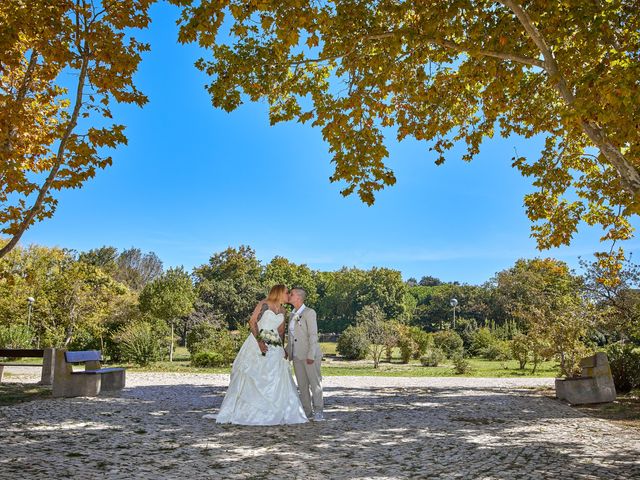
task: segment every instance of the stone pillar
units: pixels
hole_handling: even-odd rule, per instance
[[[42,372],[41,378],[40,385],[52,385],[53,381],[54,369],[55,353],[55,349],[51,348],[46,348],[48,349],[44,349],[43,361]]]

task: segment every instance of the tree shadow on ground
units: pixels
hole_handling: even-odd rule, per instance
[[[6,444],[0,464],[1,472],[26,478],[75,476],[78,471],[108,478],[173,478],[177,476],[205,478],[263,478],[275,476],[286,478],[436,478],[455,474],[463,478],[511,479],[516,478],[640,478],[640,435],[588,417],[562,404],[527,391],[484,388],[368,388],[326,387],[326,422],[291,426],[249,427],[217,424],[201,417],[218,409],[227,388],[187,384],[132,387],[113,397],[59,399],[0,408],[0,424],[11,441]]]

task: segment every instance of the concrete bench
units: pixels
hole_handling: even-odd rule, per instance
[[[581,373],[578,377],[562,379],[556,379],[555,384],[557,398],[564,400],[572,404],[588,404],[612,402],[616,400],[616,391],[607,356],[605,352],[599,352],[592,356],[582,359],[580,363]]]
[[[43,358],[42,363],[27,363],[5,362],[0,362],[0,382],[1,384],[5,367],[33,367],[42,369],[40,385],[51,385],[53,376],[53,367],[54,349],[49,348],[47,349],[0,349],[0,358]]]
[[[101,352],[96,350],[88,351],[74,351],[56,350],[55,355],[53,385],[53,397],[96,396],[104,392],[121,390],[125,385],[125,368],[101,368]],[[73,370],[73,364],[84,364],[84,370]]]

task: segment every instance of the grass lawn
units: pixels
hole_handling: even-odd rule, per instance
[[[519,370],[517,361],[500,362],[481,359],[469,359],[471,366],[471,371],[462,375],[455,374],[451,361],[447,360],[437,367],[424,367],[417,361],[412,361],[408,364],[402,364],[397,361],[390,363],[382,362],[377,369],[373,368],[373,361],[354,361],[334,360],[329,358],[323,364],[323,374],[330,376],[387,376],[410,377],[437,377],[452,376],[475,377],[554,377],[558,374],[554,362],[546,362],[538,367],[534,375],[531,369]]]
[[[377,369],[373,368],[373,360],[348,361],[336,356],[336,344],[332,342],[325,342],[320,344],[325,357],[322,368],[324,376],[371,376],[426,377],[458,376],[454,372],[452,363],[448,360],[438,367],[422,367],[418,361],[412,361],[408,364],[401,364],[399,356],[393,358],[391,363],[382,362]],[[519,370],[517,361],[500,362],[474,358],[469,360],[472,368],[471,372],[459,376],[472,377],[555,377],[558,373],[555,362],[547,362],[540,364],[534,376],[531,369]],[[190,366],[189,353],[184,347],[178,347],[174,356],[174,362],[164,361],[154,363],[145,367],[141,367],[133,365],[125,365],[130,371],[137,372],[215,373],[230,373],[230,367],[214,368],[198,368]]]

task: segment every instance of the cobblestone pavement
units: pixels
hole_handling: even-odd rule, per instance
[[[627,479],[640,478],[640,431],[618,427],[603,420],[591,418],[559,402],[536,394],[530,387],[552,385],[551,379],[405,378],[355,377],[329,377],[325,379],[326,421],[298,426],[264,427],[220,426],[202,416],[217,411],[225,391],[228,375],[132,373],[127,377],[127,388],[116,397],[51,399],[0,408],[1,452],[0,479],[100,478],[117,479],[201,478],[210,479],[240,478],[359,479],[433,478],[494,479]],[[8,381],[33,381],[36,376],[11,376]]]

